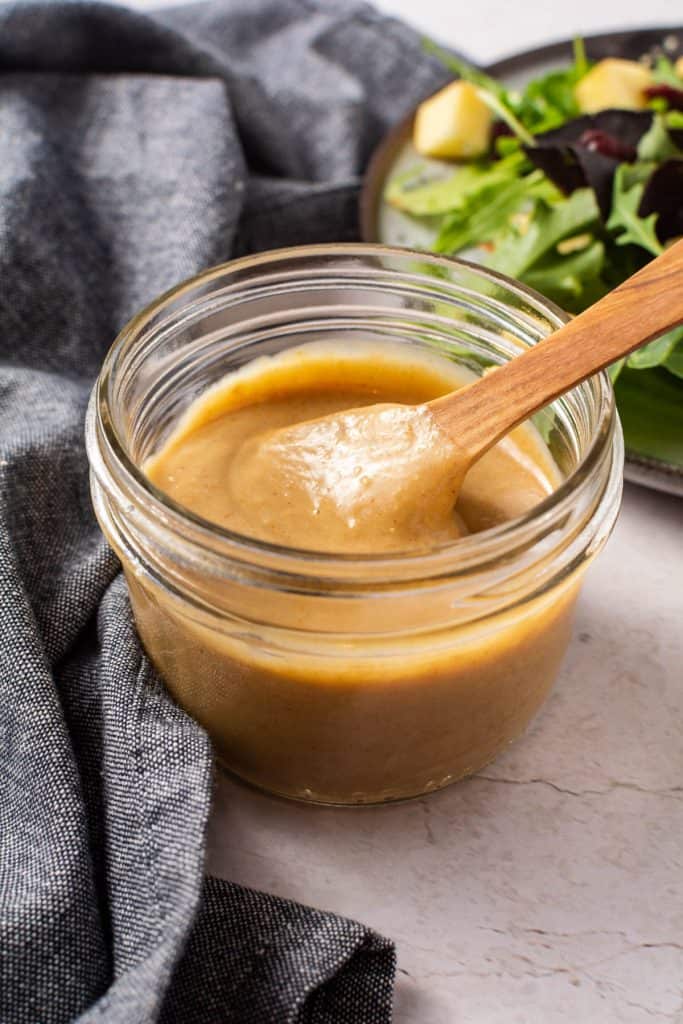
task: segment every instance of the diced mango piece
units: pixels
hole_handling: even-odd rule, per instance
[[[675,70],[677,75],[683,78],[683,55],[676,60],[675,65]]]
[[[486,152],[489,146],[491,127],[493,117],[491,111],[472,84],[464,81],[456,81],[447,86],[419,106],[415,117],[413,137],[414,146],[420,154],[431,157],[461,159],[474,158]]]
[[[647,102],[644,90],[652,84],[652,76],[648,68],[638,62],[613,58],[607,58],[596,64],[578,83],[575,88],[575,96],[579,107],[582,112],[590,114],[608,108],[629,109],[643,109]]]

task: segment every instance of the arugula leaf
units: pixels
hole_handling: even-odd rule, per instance
[[[503,158],[520,151],[520,143],[518,137],[502,135],[494,140],[494,149],[499,158]]]
[[[497,96],[505,102],[509,104],[509,95],[507,89],[498,81],[472,65],[441,47],[431,39],[426,37],[421,41],[424,51],[434,56],[449,70],[457,77],[469,82]]]
[[[668,357],[663,365],[671,374],[683,379],[683,340],[681,340]]]
[[[563,239],[572,237],[595,226],[599,219],[599,212],[593,191],[589,189],[579,189],[566,199],[551,205],[539,203],[524,234],[510,230],[500,241],[487,263],[491,268],[515,277],[520,277],[546,253],[556,247]]]
[[[588,60],[585,47],[585,43],[582,37],[576,36],[573,40],[572,44],[574,60],[574,73],[577,80],[583,77],[590,69],[591,65]]]
[[[670,110],[664,115],[669,133],[673,141],[683,150],[683,111]]]
[[[669,130],[679,130],[683,128],[683,111],[669,110],[664,115],[666,126]]]
[[[657,57],[651,70],[652,76],[656,83],[670,86],[677,89],[681,89],[681,78],[677,72],[674,63],[662,53]]]
[[[477,91],[479,96],[486,104],[510,129],[520,142],[528,146],[534,146],[534,138],[527,130],[524,125],[513,112],[505,101],[488,90],[480,87]]]
[[[438,216],[460,206],[464,197],[475,185],[482,173],[477,165],[465,165],[447,177],[434,177],[425,179],[423,166],[414,167],[395,176],[388,183],[384,193],[385,201],[404,212],[417,217]]]
[[[557,127],[580,113],[574,96],[575,76],[570,72],[551,72],[542,79],[532,80],[524,91],[518,109],[518,118],[535,134]]]
[[[607,229],[617,232],[616,241],[618,245],[635,244],[656,256],[663,252],[663,248],[655,233],[655,225],[658,214],[653,213],[646,217],[641,217],[638,212],[644,189],[644,183],[640,182],[627,187],[625,183],[624,170],[625,165],[621,165],[615,174],[612,212],[607,222]]]
[[[634,452],[683,467],[683,389],[680,380],[660,367],[636,371],[625,367],[620,375],[615,388],[620,417],[624,431],[627,448]]]
[[[413,216],[436,216],[460,210],[467,204],[473,202],[485,190],[499,186],[508,181],[517,179],[530,165],[523,153],[519,152],[491,165],[471,164],[460,167],[450,176],[423,182],[419,170],[402,174],[390,181],[385,193],[385,199],[392,205]]]
[[[621,358],[607,368],[607,371],[614,386],[626,362],[626,358]]]
[[[662,161],[670,157],[679,155],[680,151],[668,132],[667,118],[663,114],[658,114],[653,117],[652,124],[648,131],[641,137],[637,148],[639,160],[644,161]]]
[[[627,364],[630,369],[645,369],[664,364],[683,337],[683,330],[679,327],[667,332],[643,346],[628,357]]]
[[[576,38],[574,42],[574,63],[565,70],[551,72],[540,78],[534,79],[527,84],[516,107],[516,112],[521,122],[535,134],[560,126],[580,113],[575,96],[575,86],[591,67],[586,57],[585,48],[582,38]]]
[[[606,287],[598,282],[605,261],[605,247],[601,241],[593,240],[584,249],[563,256],[555,251],[546,256],[523,275],[523,281],[549,298],[568,309],[586,305],[585,294],[589,287],[591,292],[590,302],[597,299],[596,291],[606,292]]]
[[[621,182],[622,189],[627,191],[637,184],[645,184],[657,166],[655,162],[637,161],[631,164],[622,164],[620,168]]]
[[[468,202],[445,218],[435,244],[435,251],[445,253],[455,253],[467,247],[488,242],[506,228],[510,217],[519,210],[526,201],[537,196],[557,196],[557,191],[539,170],[525,176],[513,178],[506,183],[480,192]]]

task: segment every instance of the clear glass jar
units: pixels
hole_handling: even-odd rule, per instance
[[[283,548],[226,531],[187,511],[154,487],[140,468],[163,442],[187,406],[215,381],[254,358],[317,339],[388,341],[447,354],[477,373],[508,360],[564,322],[562,312],[525,287],[467,263],[378,246],[326,244],[250,256],[207,271],[155,301],[124,328],[104,362],[87,414],[87,439],[94,506],[103,531],[123,563],[140,637],[173,696],[209,731],[221,764],[247,781],[280,795],[319,802],[354,804],[405,798],[438,788],[479,769],[523,731],[552,686],[569,638],[572,610],[584,571],[606,540],[618,515],[624,449],[608,376],[600,373],[534,418],[565,478],[560,487],[529,514],[421,555],[339,556]]]

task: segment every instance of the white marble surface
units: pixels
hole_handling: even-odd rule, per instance
[[[350,810],[323,809],[291,804],[254,793],[224,777],[219,780],[209,842],[208,869],[231,880],[357,918],[397,941],[399,968],[395,1005],[395,1024],[647,1024],[683,1021],[683,501],[629,486],[615,534],[589,573],[579,607],[574,640],[552,697],[523,739],[481,775],[426,798],[401,805]]]

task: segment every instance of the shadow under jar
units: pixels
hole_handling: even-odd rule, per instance
[[[563,478],[555,492],[522,517],[440,547],[379,557],[327,554],[284,548],[227,531],[198,517],[155,488],[142,470],[146,459],[163,445],[189,405],[217,381],[255,358],[313,341],[386,342],[445,355],[476,374],[512,358],[562,324],[562,312],[515,282],[462,262],[369,245],[328,245],[269,252],[214,268],[161,297],[125,327],[105,360],[88,409],[87,436],[94,505],[101,527],[122,562],[141,641],[174,698],[208,730],[221,764],[248,782],[283,796],[326,803],[355,804],[401,799],[434,790],[481,768],[522,732],[549,692],[569,640],[573,608],[585,568],[604,544],[616,519],[621,493],[623,447],[608,376],[600,373],[533,418]]]

